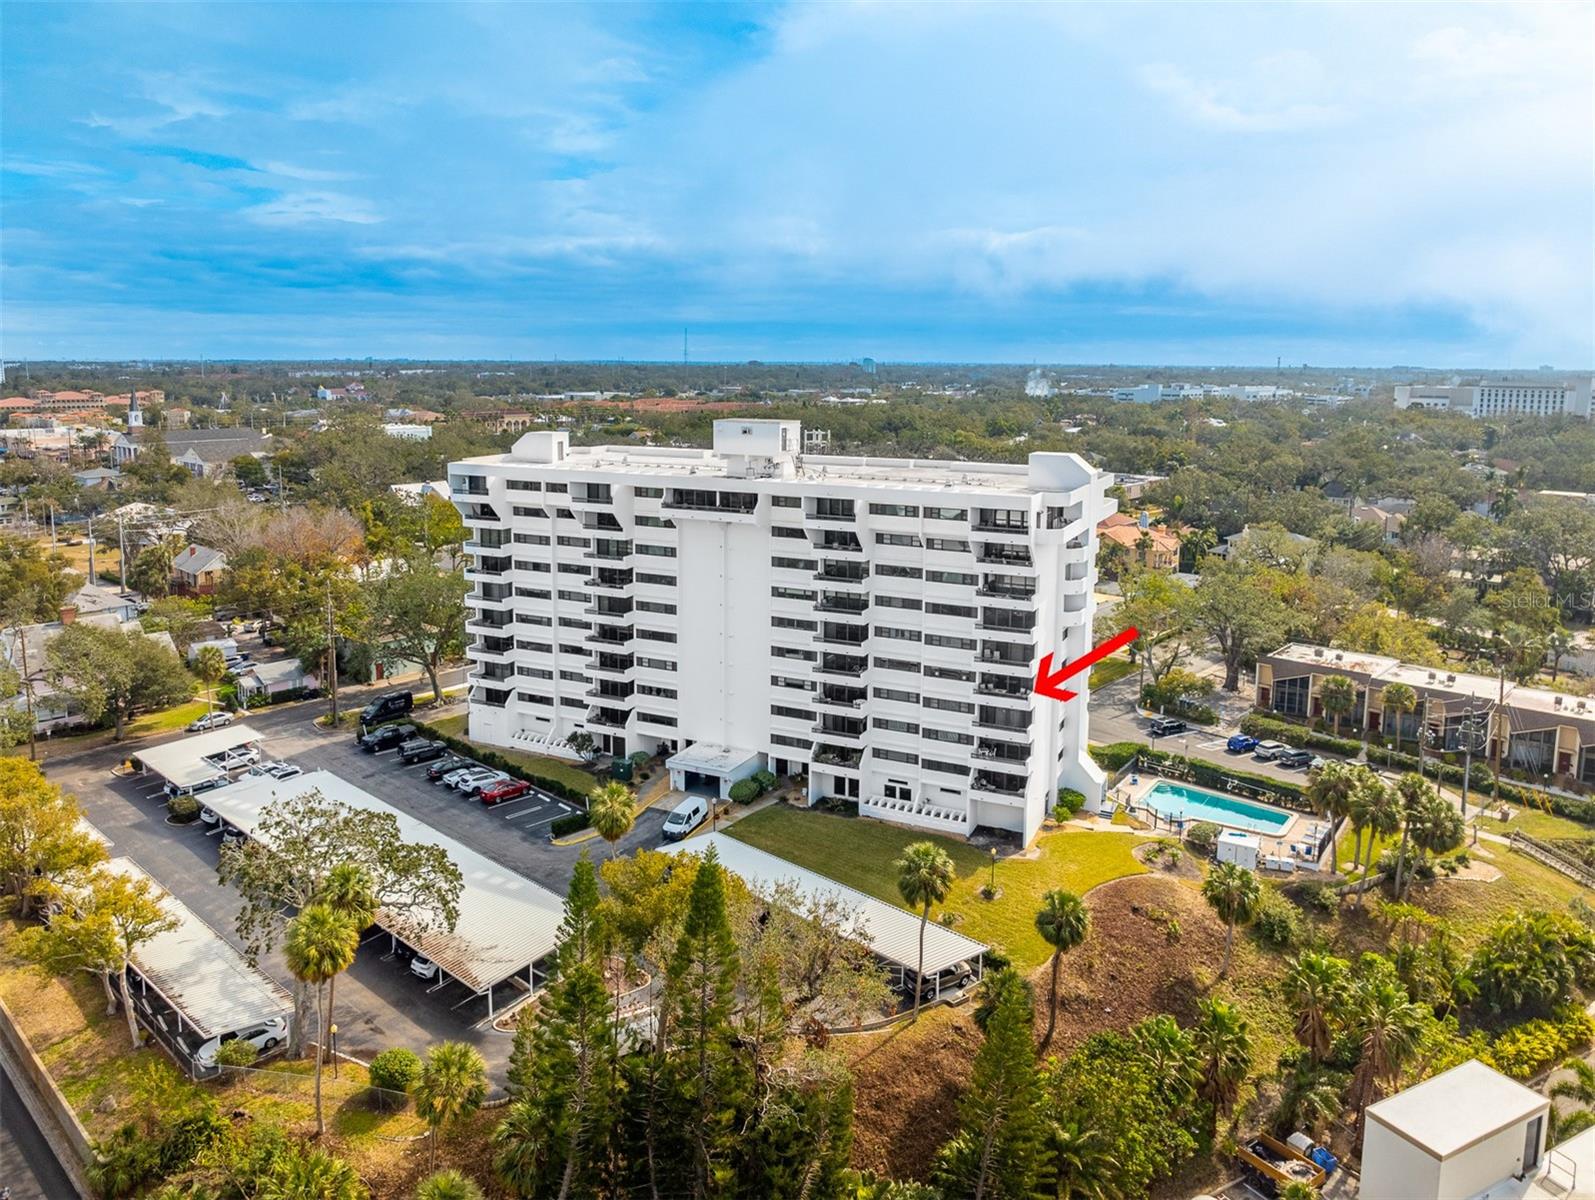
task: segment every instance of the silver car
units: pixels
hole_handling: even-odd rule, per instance
[[[509,777],[501,772],[487,768],[481,768],[467,773],[454,782],[452,786],[466,796],[475,795],[488,785]]]

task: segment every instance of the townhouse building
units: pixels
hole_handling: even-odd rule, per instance
[[[725,794],[732,782],[762,768],[807,779],[808,799],[854,799],[862,814],[959,835],[983,825],[1033,838],[1062,784],[1099,798],[1103,777],[1087,754],[1086,694],[1064,705],[1033,692],[1037,661],[1048,652],[1061,664],[1091,646],[1097,523],[1115,508],[1104,492],[1113,480],[1073,454],[1039,453],[1014,465],[808,455],[797,421],[716,420],[712,449],[615,446],[572,448],[565,432],[528,432],[508,452],[451,463],[448,486],[469,530],[470,735],[490,745],[555,748],[580,730],[610,753],[662,752],[678,786]]]

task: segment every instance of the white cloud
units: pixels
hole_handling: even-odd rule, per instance
[[[280,195],[267,202],[245,209],[243,214],[262,224],[294,226],[327,222],[342,224],[367,225],[379,223],[383,218],[373,210],[365,200],[343,194],[327,192],[289,192]]]
[[[303,166],[279,160],[272,160],[257,164],[261,171],[286,178],[309,182],[334,182],[351,180],[358,177],[346,171],[328,170]]]

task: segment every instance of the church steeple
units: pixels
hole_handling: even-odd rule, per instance
[[[136,388],[131,389],[127,415],[127,426],[129,430],[143,427],[143,415],[138,406],[138,396]]]

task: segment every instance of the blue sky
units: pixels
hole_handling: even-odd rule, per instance
[[[355,357],[678,358],[685,326],[696,358],[1231,363],[1591,367],[1595,352],[1595,5],[826,5],[48,4],[6,2],[4,16],[0,332],[6,357]]]

